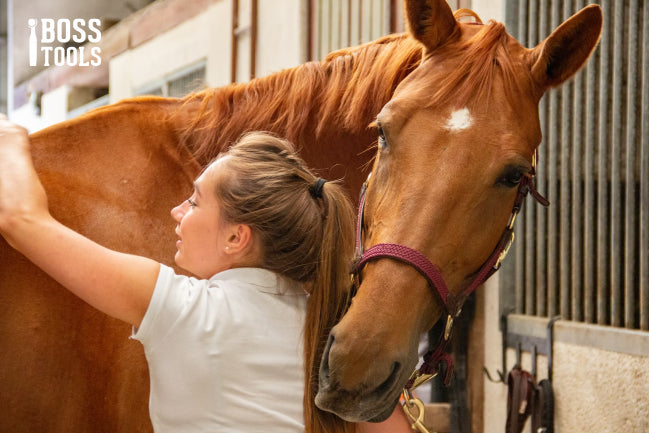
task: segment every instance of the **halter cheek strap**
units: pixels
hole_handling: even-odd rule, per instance
[[[421,275],[425,277],[430,287],[434,288],[440,299],[447,313],[445,330],[435,348],[427,353],[424,357],[424,361],[420,368],[414,372],[405,388],[413,389],[425,382],[439,372],[441,364],[445,364],[446,368],[444,383],[449,384],[452,367],[452,361],[446,350],[452,329],[453,321],[460,313],[465,300],[475,289],[481,285],[495,272],[499,269],[514,239],[514,233],[513,229],[516,216],[520,211],[523,201],[529,192],[536,201],[544,206],[548,206],[549,202],[535,190],[534,181],[536,158],[535,154],[532,170],[524,176],[519,185],[512,212],[509,221],[500,238],[493,252],[480,268],[471,284],[459,294],[453,295],[448,289],[439,269],[418,251],[406,246],[392,243],[381,243],[370,247],[367,251],[363,251],[362,238],[362,229],[366,194],[369,178],[362,187],[357,224],[356,257],[352,272],[352,280],[356,291],[360,285],[361,270],[367,262],[383,258],[388,258],[403,262],[415,268]]]

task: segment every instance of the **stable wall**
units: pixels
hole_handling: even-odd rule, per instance
[[[231,25],[232,9],[232,0],[217,1],[200,14],[140,45],[113,57],[110,63],[110,103],[135,95],[137,91],[180,70],[202,62],[206,65],[205,84],[211,88],[231,83],[232,43]],[[256,64],[256,76],[263,76],[276,71],[303,63],[306,58],[306,4],[298,0],[275,0],[271,3],[259,1]],[[248,81],[250,67],[250,43],[249,32],[242,32],[238,39],[237,68],[238,81]],[[240,2],[240,18],[245,19],[247,10]],[[243,27],[246,22],[239,22]]]
[[[559,320],[554,326],[553,369],[553,385],[555,396],[555,433],[606,432],[649,433],[649,333],[569,322]],[[481,402],[472,406],[482,414],[481,420],[474,413],[473,432],[493,433],[505,431],[507,400],[507,390],[504,384],[490,382],[481,371],[483,364],[493,374],[502,367],[502,335],[499,329],[500,320],[499,277],[498,272],[480,290],[475,320],[471,336],[479,341],[472,341],[469,357],[470,368],[478,373],[469,376],[471,400]],[[547,319],[517,316],[510,319],[510,330],[541,338],[545,338]],[[478,13],[485,22],[491,19],[504,22],[505,0],[473,0],[471,8]],[[538,381],[547,377],[547,357],[539,356],[537,360]],[[507,370],[516,363],[516,352],[510,348],[507,352]],[[531,355],[524,352],[522,358],[523,369],[531,370]],[[531,431],[529,421],[524,431]]]

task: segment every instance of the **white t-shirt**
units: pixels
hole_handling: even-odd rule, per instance
[[[236,268],[219,273],[207,281],[176,275],[171,268],[162,265],[150,304],[139,329],[132,336],[143,344],[150,371],[150,414],[155,433],[214,432],[304,432],[303,403],[304,389],[303,356],[303,328],[307,298],[301,284],[267,270],[256,268]]]

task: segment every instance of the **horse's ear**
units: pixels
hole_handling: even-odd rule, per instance
[[[602,27],[602,13],[599,5],[591,5],[584,8],[562,24],[547,38],[532,50],[531,70],[532,76],[538,85],[544,90],[562,83],[574,75],[585,63],[598,43]]]
[[[406,0],[404,3],[404,8],[407,26],[411,35],[425,46],[426,51],[430,52],[445,42],[451,36],[458,26],[451,9],[446,0]]]

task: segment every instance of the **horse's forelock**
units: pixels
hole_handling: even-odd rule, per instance
[[[454,56],[458,61],[459,66],[455,68],[441,81],[434,81],[432,76],[429,83],[424,84],[428,88],[435,88],[436,92],[429,92],[425,101],[421,101],[425,107],[430,108],[446,104],[451,100],[458,106],[473,106],[477,104],[485,105],[490,99],[490,94],[496,74],[500,71],[507,100],[513,105],[525,89],[532,89],[531,83],[532,79],[529,70],[522,68],[516,68],[508,49],[510,39],[503,23],[491,21],[481,27],[480,31],[467,41],[453,44],[439,48],[444,51],[436,54],[449,57]]]

